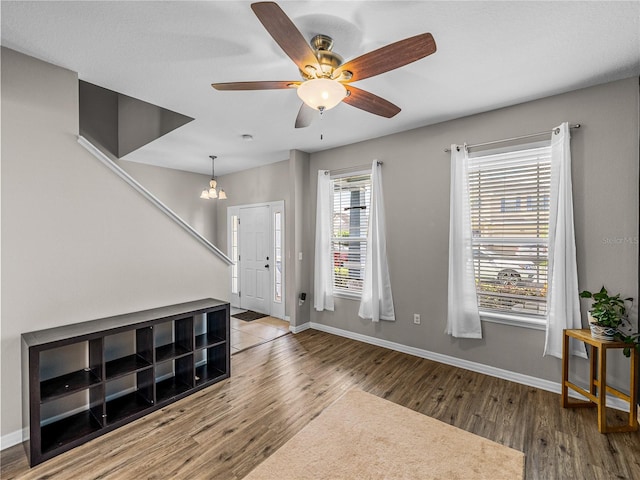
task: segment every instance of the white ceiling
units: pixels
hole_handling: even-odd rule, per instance
[[[293,129],[300,102],[293,90],[223,92],[211,89],[211,82],[300,79],[297,69],[262,26],[246,1],[85,1],[1,2],[2,45],[78,72],[81,79],[195,118],[192,122],[130,154],[124,159],[206,174],[210,172],[209,155],[217,155],[216,174],[224,174],[286,159],[290,148],[313,152],[576,89],[640,74],[640,1],[625,2],[433,1],[282,1],[278,3],[307,39],[320,32],[334,37],[334,50],[347,60],[385,45],[419,33],[432,32],[438,48],[436,54],[404,67],[354,84],[396,104],[403,109],[394,119],[378,117],[342,103],[305,129]],[[242,134],[252,134],[254,141],[242,141]]]

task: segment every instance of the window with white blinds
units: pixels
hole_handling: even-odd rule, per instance
[[[361,295],[364,276],[364,268],[367,244],[366,240],[370,208],[371,188],[371,174],[367,172],[343,177],[332,178],[333,203],[332,214],[332,253],[334,272],[334,292],[338,294]]]
[[[473,237],[472,244],[478,305],[481,312],[495,312],[508,315],[529,317],[541,319],[546,314],[548,280],[547,276],[550,182],[550,147],[546,146],[504,153],[477,155],[470,157],[469,184],[470,210]]]

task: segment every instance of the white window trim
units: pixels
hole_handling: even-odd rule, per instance
[[[492,312],[480,310],[480,318],[482,322],[501,324],[538,330],[546,331],[546,320],[527,316],[523,316],[515,314],[503,314],[496,312]]]
[[[341,298],[343,298],[351,300],[355,300],[359,301],[361,298],[361,293],[342,291],[338,291],[334,290],[334,297]]]

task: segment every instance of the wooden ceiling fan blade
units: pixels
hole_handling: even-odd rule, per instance
[[[318,114],[318,111],[304,103],[302,103],[295,122],[295,128],[303,128],[307,127],[311,124]]]
[[[348,71],[352,73],[349,82],[360,80],[384,73],[411,63],[432,54],[436,51],[436,46],[435,41],[430,33],[424,33],[396,42],[363,55],[352,60],[340,66],[333,74],[333,78],[338,78],[343,71]]]
[[[280,7],[275,2],[258,2],[251,5],[253,11],[268,32],[287,55],[292,59],[299,69],[305,71],[305,67],[309,65],[314,67],[319,70],[320,68],[316,57],[310,46],[297,28]]]
[[[299,84],[302,82],[295,80],[297,81],[262,81],[240,82],[216,83],[211,85],[214,89],[226,91],[241,90],[261,90],[294,88],[292,87]]]
[[[402,110],[397,106],[386,100],[371,93],[355,87],[351,85],[345,85],[350,94],[342,101],[352,106],[383,117],[390,118],[394,116]]]

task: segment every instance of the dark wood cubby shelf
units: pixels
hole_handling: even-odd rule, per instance
[[[190,353],[191,351],[187,347],[174,343],[163,345],[156,348],[156,362],[161,362],[173,359]]]
[[[30,466],[34,466],[55,456],[230,376],[230,308],[228,303],[212,299],[211,298],[22,334],[23,410],[23,426],[29,433],[29,439],[24,442]],[[156,327],[163,333],[154,336]]]
[[[134,392],[132,393],[126,394],[115,399],[111,400],[106,403],[106,418],[108,424],[112,424],[150,408],[153,406],[153,400],[145,397],[138,392]]]
[[[132,354],[109,361],[105,363],[106,379],[111,380],[130,373],[150,367],[153,363],[136,354]]]
[[[156,384],[156,395],[158,403],[174,398],[190,390],[192,386],[183,382],[175,377],[171,377]]]
[[[42,404],[60,397],[74,393],[81,390],[86,389],[101,382],[100,376],[90,369],[85,369],[73,372],[49,379],[41,382],[40,387],[40,395]]]
[[[86,410],[47,425],[41,428],[41,445],[42,453],[45,454],[58,450],[73,442],[75,442],[80,438],[89,436],[101,429],[101,420],[97,419],[90,410]]]
[[[224,377],[225,373],[224,371],[214,366],[210,365],[204,365],[196,368],[196,385],[206,384],[210,382],[218,380]]]
[[[209,333],[197,335],[195,339],[196,349],[208,348],[225,342],[226,340],[222,338],[215,334]]]

